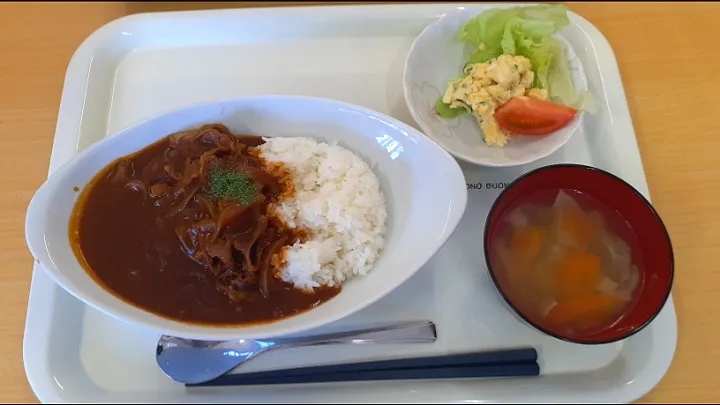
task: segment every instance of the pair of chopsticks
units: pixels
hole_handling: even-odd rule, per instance
[[[197,384],[186,384],[187,387],[235,386],[294,384],[341,382],[435,379],[488,378],[538,376],[540,371],[537,361],[537,351],[533,348],[515,349],[425,357],[308,367],[238,374],[227,374],[208,382]]]

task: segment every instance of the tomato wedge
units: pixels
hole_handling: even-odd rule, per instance
[[[577,113],[576,109],[546,101],[538,100],[525,97],[516,97],[496,110],[494,116],[499,126],[508,132],[525,135],[546,135],[565,127],[574,117]]]

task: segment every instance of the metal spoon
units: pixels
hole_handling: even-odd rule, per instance
[[[219,341],[202,341],[163,336],[159,340],[156,352],[156,361],[163,372],[172,379],[181,383],[196,384],[212,380],[228,372],[261,353],[271,350],[334,344],[408,343],[433,343],[436,339],[435,325],[429,321],[423,321],[371,329],[362,330],[315,336],[278,339]]]

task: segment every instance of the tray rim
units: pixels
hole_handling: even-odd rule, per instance
[[[267,6],[259,7],[155,12],[138,13],[117,18],[98,28],[83,41],[72,56],[66,70],[48,171],[48,177],[77,152],[81,120],[84,111],[84,100],[88,87],[88,78],[94,54],[103,43],[121,27],[138,21],[165,18],[210,17],[229,13],[247,18],[251,14],[276,13],[294,13],[298,14],[314,12],[319,8],[327,11],[325,18],[332,19],[334,15],[348,15],[364,13],[381,9],[389,15],[400,13],[411,5],[397,4],[375,4],[287,6],[275,7]],[[47,358],[48,349],[43,342],[50,334],[53,311],[38,311],[38,307],[45,303],[52,303],[59,288],[45,273],[41,267],[34,263],[23,341],[23,363],[28,381],[36,397],[42,402],[63,402],[63,390],[50,370],[44,366],[43,360]],[[621,75],[615,54],[606,37],[590,21],[568,9],[569,18],[586,34],[590,32],[600,47],[605,48],[607,65],[611,66],[610,79],[616,81],[621,85],[613,90],[622,102],[618,109],[627,118],[640,165],[637,169],[642,176],[643,184],[639,191],[649,198],[647,181]],[[672,318],[672,336],[665,336],[666,350],[658,356],[651,355],[643,369],[652,368],[652,376],[646,376],[643,386],[635,389],[631,396],[622,399],[629,402],[644,396],[657,386],[667,372],[672,362],[677,347],[677,319],[671,293],[662,311]],[[439,15],[459,7],[482,9],[514,7],[521,3],[473,3],[453,2],[441,3],[411,4],[427,13]]]

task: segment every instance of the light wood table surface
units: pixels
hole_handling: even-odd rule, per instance
[[[679,325],[679,341],[673,364],[665,378],[642,402],[708,402],[720,400],[720,299],[714,295],[720,294],[720,175],[720,49],[716,45],[720,32],[720,3],[684,3],[571,3],[569,7],[592,22],[609,40],[617,56],[636,131],[653,201],[668,226],[675,247],[676,277],[674,296]],[[70,58],[81,41],[100,26],[118,17],[138,12],[250,6],[246,3],[44,3],[0,3],[0,154],[0,264],[0,360],[0,402],[38,402],[27,382],[22,361],[22,343],[32,264],[24,239],[24,218],[27,205],[34,191],[46,177],[65,71]]]

